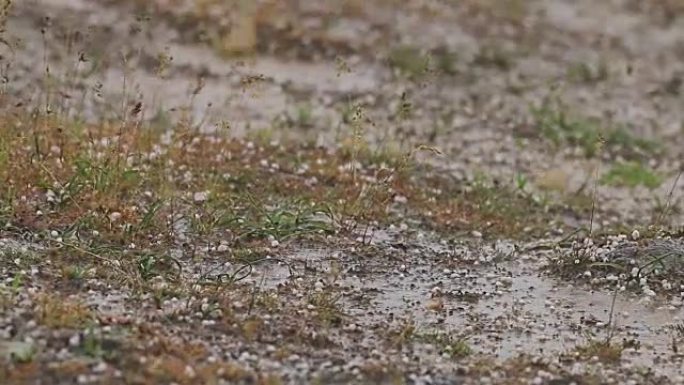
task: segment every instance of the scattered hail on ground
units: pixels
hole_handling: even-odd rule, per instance
[[[549,1],[290,0],[232,1],[210,0],[0,0],[0,72],[0,384],[684,384],[684,253],[681,175],[684,8],[677,0]]]

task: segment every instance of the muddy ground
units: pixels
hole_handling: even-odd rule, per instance
[[[54,204],[54,191],[67,186],[59,172],[37,168],[55,180],[52,187],[37,179],[2,194],[7,203],[0,252],[0,382],[12,384],[126,383],[515,384],[684,384],[684,243],[681,236],[683,113],[684,8],[678,1],[392,1],[284,1],[280,2],[24,0],[11,5],[3,33],[3,115],[37,125],[58,116],[54,131],[70,131],[65,125],[96,127],[152,127],[163,130],[154,148],[161,158],[191,137],[197,159],[220,156],[216,164],[166,163],[170,173],[186,182],[165,194],[183,196],[177,212],[169,203],[170,232],[162,240],[133,225],[139,234],[120,235],[132,214],[105,200],[107,227],[74,226],[86,213]],[[320,189],[332,196],[350,180],[330,173],[361,175],[374,187],[386,164],[405,165],[395,159],[416,148],[403,190],[395,185],[386,199],[363,206],[349,219],[322,209],[290,226],[276,221],[270,194],[289,197]],[[268,226],[243,226],[249,215],[213,233],[195,224],[217,195],[186,175],[241,160],[255,175],[228,168],[232,196],[262,193]],[[344,151],[359,142],[371,155],[359,161]],[[145,185],[138,208],[163,193]],[[6,185],[19,179],[22,165],[4,176]],[[440,205],[457,196],[458,206]],[[187,131],[175,137],[174,126]]]

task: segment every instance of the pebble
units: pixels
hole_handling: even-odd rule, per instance
[[[80,346],[81,341],[81,337],[79,333],[75,334],[70,337],[68,342],[70,347],[76,347]]]
[[[107,370],[108,366],[106,362],[101,361],[91,369],[95,373],[103,373]]]
[[[202,203],[208,200],[208,192],[204,191],[200,192],[195,192],[193,195],[193,199],[195,203]]]

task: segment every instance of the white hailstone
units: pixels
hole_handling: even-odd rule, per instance
[[[580,260],[579,259],[575,259],[574,262],[574,264],[580,264]]]
[[[102,361],[100,362],[92,368],[92,371],[95,373],[102,373],[106,371],[108,367],[107,363]]]
[[[204,191],[200,192],[195,192],[193,195],[193,199],[195,203],[200,203],[205,202],[208,198],[208,192]]]
[[[220,252],[225,252],[229,250],[229,249],[228,245],[222,244],[221,244],[217,247],[217,251]]]
[[[50,234],[53,238],[57,238],[59,235],[59,234],[56,230],[52,230],[50,233]]]
[[[111,222],[115,222],[119,221],[122,217],[122,214],[119,212],[113,212],[109,214],[109,218]]]
[[[631,236],[632,240],[636,240],[635,241],[639,239],[640,235],[639,231],[635,229],[631,234]]]
[[[476,230],[475,230],[471,232],[471,235],[476,238],[482,238],[482,233]]]
[[[591,271],[587,270],[588,271],[585,271],[583,275],[586,277],[591,277],[592,275]]]
[[[277,248],[280,244],[279,241],[274,239],[270,242],[270,246],[273,248]]]
[[[656,292],[649,288],[645,288],[644,290],[644,294],[647,296],[652,297],[656,296]]]
[[[81,339],[80,334],[77,333],[75,334],[69,338],[68,342],[70,346],[74,347],[78,347],[80,345]]]
[[[400,271],[405,272],[407,268],[405,264],[402,264],[399,269]]]
[[[189,365],[185,367],[184,373],[186,377],[190,378],[194,378],[195,376],[195,370]]]
[[[408,200],[407,197],[406,197],[402,195],[396,195],[394,198],[394,202],[396,203],[403,204],[407,203]]]

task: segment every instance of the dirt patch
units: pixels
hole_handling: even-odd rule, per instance
[[[681,47],[684,43],[679,8],[667,2],[519,2],[465,1],[457,3],[407,1],[344,2],[94,1],[45,0],[13,4],[3,28],[0,157],[0,224],[0,358],[4,363],[0,375],[13,383],[37,383],[46,378],[55,383],[375,383],[458,384],[683,383],[682,356],[681,207]]]

